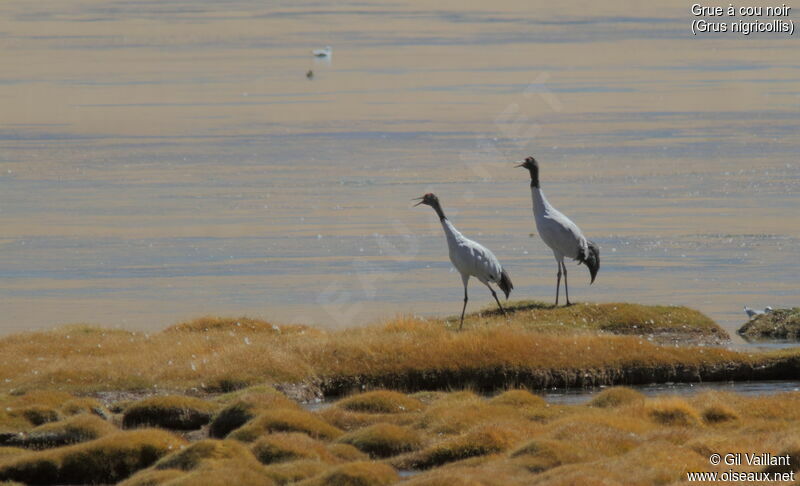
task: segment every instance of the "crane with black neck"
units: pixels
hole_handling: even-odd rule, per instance
[[[556,296],[555,305],[558,306],[560,283],[563,269],[564,285],[567,305],[570,305],[567,279],[567,269],[564,263],[565,256],[570,258],[586,265],[591,275],[590,286],[594,281],[600,266],[599,248],[597,244],[587,239],[576,224],[550,204],[541,189],[539,179],[539,169],[538,162],[532,157],[528,157],[516,167],[526,168],[530,172],[533,212],[538,234],[548,247],[552,250],[558,266]]]
[[[507,272],[493,253],[487,248],[474,241],[463,236],[447,218],[436,195],[429,193],[417,199],[421,201],[414,206],[422,204],[431,206],[438,215],[446,237],[451,262],[461,275],[464,288],[464,298],[460,322],[459,330],[463,327],[464,315],[468,299],[468,284],[470,277],[474,277],[488,287],[502,313],[507,316],[507,314],[490,283],[496,284],[504,293],[507,299],[512,289],[513,285]]]

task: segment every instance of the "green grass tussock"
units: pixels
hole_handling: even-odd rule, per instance
[[[241,427],[230,433],[228,437],[245,442],[253,442],[263,434],[275,432],[302,432],[319,439],[333,439],[342,434],[341,430],[329,424],[314,414],[305,411],[286,409],[277,409],[264,412]]]
[[[338,439],[339,442],[351,445],[373,457],[387,457],[414,450],[420,447],[422,440],[418,432],[409,428],[387,423],[378,423],[346,434]]]
[[[10,480],[38,484],[74,484],[97,483],[117,483],[139,470],[148,467],[161,457],[185,444],[184,440],[164,431],[153,429],[142,429],[134,431],[119,432],[89,442],[16,456],[0,462],[0,480]]]
[[[123,427],[128,428],[147,426],[152,426],[178,430],[193,430],[201,427],[209,422],[215,407],[212,403],[196,398],[177,395],[167,395],[147,398],[132,404],[125,409],[123,419]]]

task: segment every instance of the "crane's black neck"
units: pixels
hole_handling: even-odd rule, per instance
[[[539,177],[539,170],[537,165],[535,165],[531,167],[527,167],[530,173],[531,180],[531,184],[530,182],[532,188],[540,188]]]
[[[444,213],[438,200],[439,199],[437,199],[432,202],[431,206],[436,212],[441,221],[447,219]]]

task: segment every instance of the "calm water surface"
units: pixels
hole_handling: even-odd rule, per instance
[[[446,315],[459,312],[462,292],[459,275],[451,271],[441,230],[430,208],[411,208],[410,199],[434,190],[458,229],[493,249],[514,278],[514,298],[553,299],[556,267],[551,253],[534,234],[527,174],[512,164],[532,153],[541,163],[543,188],[550,199],[602,247],[602,269],[593,287],[583,267],[569,267],[573,299],[690,305],[707,313],[732,331],[744,321],[743,307],[800,305],[800,161],[800,65],[796,36],[691,36],[687,3],[668,4],[507,2],[465,7],[461,2],[372,3],[156,1],[28,1],[0,3],[0,240],[0,334],[80,321],[149,330],[201,315],[246,315],[333,327],[370,322],[399,313]],[[489,293],[473,284],[471,309],[491,303]],[[333,45],[332,60],[313,60],[310,49]]]

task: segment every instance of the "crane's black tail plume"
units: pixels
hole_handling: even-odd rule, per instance
[[[508,274],[505,269],[501,269],[501,277],[498,285],[505,295],[507,300],[510,293],[513,288],[513,284]]]
[[[593,283],[600,267],[600,259],[599,248],[596,243],[587,240],[587,251],[581,253],[578,259],[578,263],[584,263],[590,271],[591,280],[590,285]]]

